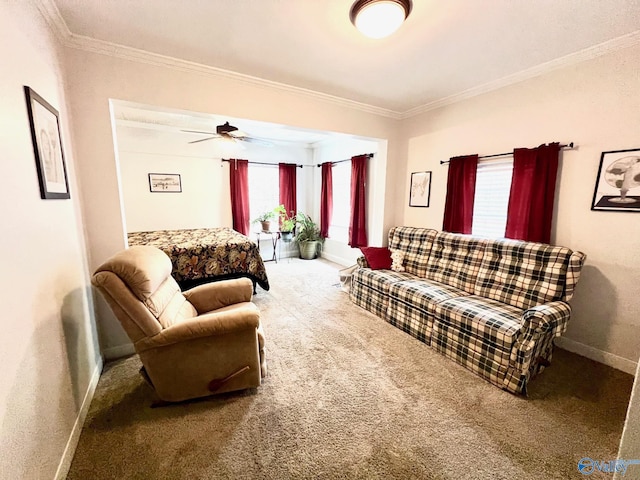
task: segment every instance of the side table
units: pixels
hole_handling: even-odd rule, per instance
[[[263,259],[264,262],[273,261],[277,262],[277,250],[278,242],[280,238],[280,232],[268,231],[259,231],[255,233],[257,238],[258,252],[260,252],[260,241],[261,235],[269,236],[270,237],[273,249],[272,253],[272,257],[269,259]]]

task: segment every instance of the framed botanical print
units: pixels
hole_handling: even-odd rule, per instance
[[[415,172],[411,173],[409,206],[416,207],[429,207],[430,195],[431,171],[426,171],[422,172]]]
[[[28,86],[24,86],[34,152],[42,199],[69,199],[70,195],[66,167],[62,145],[58,111]]]

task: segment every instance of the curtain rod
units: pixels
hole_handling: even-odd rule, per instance
[[[248,161],[249,164],[256,164],[261,165],[272,166],[276,167],[280,164],[276,163],[260,162],[251,161]],[[222,158],[221,161],[224,162],[230,162],[233,160],[231,159],[226,159]],[[304,165],[295,164],[297,168],[303,168]]]
[[[346,159],[330,162],[332,166],[333,165],[349,161],[351,161],[351,158],[347,159]],[[365,155],[369,158],[371,158],[376,154],[372,153],[367,153],[369,154],[363,154]],[[317,167],[321,167],[323,165],[321,164],[317,164]],[[326,161],[325,163],[327,163]]]
[[[513,152],[505,152],[507,153],[502,153],[489,155],[479,156],[478,158],[480,159],[493,158],[505,156],[509,156],[513,155]],[[574,147],[574,142],[571,142],[567,144],[560,145],[560,149],[565,150],[570,150],[578,147]],[[450,163],[450,160],[441,160],[440,163],[441,165]]]

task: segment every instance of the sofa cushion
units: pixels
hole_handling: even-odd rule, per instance
[[[375,314],[385,318],[387,309],[389,288],[392,283],[399,281],[416,278],[415,276],[406,272],[396,272],[389,270],[372,270],[368,268],[360,268],[354,272],[351,282],[350,298],[356,304]]]
[[[389,302],[386,321],[426,343],[430,343],[435,305],[439,302],[452,298],[469,295],[468,293],[452,287],[424,279],[413,279],[391,283],[389,289]]]
[[[565,285],[565,278],[571,252],[568,248],[513,240],[488,241],[477,276],[473,293],[480,296],[491,299],[523,309],[549,302],[562,299]]]
[[[439,232],[434,239],[427,265],[425,277],[430,280],[445,284],[467,292],[473,294],[486,240],[472,237],[444,232]]]
[[[430,229],[403,226],[392,228],[389,233],[389,248],[393,250],[401,250],[404,254],[404,267],[407,272],[424,278],[433,241],[438,231]]]
[[[471,296],[451,298],[435,305],[435,317],[432,335],[432,344],[436,350],[472,370],[483,375],[495,383],[501,382],[508,367],[512,348],[519,335],[521,327],[520,320],[522,310],[499,302],[472,295]]]

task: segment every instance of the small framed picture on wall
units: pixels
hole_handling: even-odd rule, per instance
[[[182,192],[180,174],[148,173],[150,192],[155,193],[178,193]]]
[[[628,150],[622,150],[602,152],[591,209],[596,210],[626,212],[640,212],[640,149],[632,149]]]
[[[69,199],[70,195],[66,167],[62,145],[58,111],[28,86],[24,86],[27,104],[27,108],[39,182],[41,199]]]
[[[429,207],[431,178],[432,172],[430,171],[425,171],[423,172],[415,172],[411,173],[409,206],[414,207]]]

